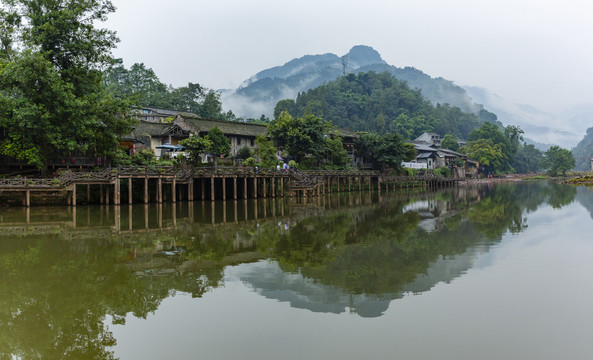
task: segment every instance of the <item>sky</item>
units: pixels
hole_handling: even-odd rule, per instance
[[[233,89],[257,72],[306,55],[329,53],[344,55],[355,45],[368,45],[378,51],[386,62],[399,67],[412,66],[434,77],[442,77],[462,86],[475,86],[485,88],[511,102],[532,105],[546,111],[556,112],[576,104],[593,103],[593,3],[589,0],[390,0],[342,1],[328,0],[166,0],[112,0],[117,9],[103,26],[118,32],[120,42],[113,55],[124,59],[126,67],[139,61],[152,68],[163,82],[177,86],[193,82],[212,89]]]

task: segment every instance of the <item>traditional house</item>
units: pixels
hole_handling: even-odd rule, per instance
[[[158,158],[164,154],[164,152],[156,147],[167,144],[176,145],[182,140],[189,137],[189,132],[183,129],[178,125],[171,123],[157,123],[141,121],[133,128],[131,135],[126,137],[127,141],[131,143],[133,150],[138,151],[144,149],[151,149]]]
[[[416,143],[420,142],[425,143],[429,145],[440,146],[442,141],[442,139],[440,135],[435,133],[431,133],[425,132],[414,140],[413,142]]]
[[[163,109],[151,108],[142,108],[136,110],[135,114],[138,119],[142,121],[154,123],[165,123],[170,122],[180,113],[179,111]]]
[[[253,151],[255,144],[255,140],[258,135],[266,135],[267,127],[263,125],[248,123],[206,119],[190,113],[179,113],[174,120],[173,124],[177,125],[184,130],[200,136],[207,135],[208,131],[214,127],[218,127],[230,141],[231,147],[231,155],[235,156],[240,148],[247,147]]]
[[[442,161],[439,161],[439,152],[436,148],[422,143],[418,143],[414,142],[413,144],[416,150],[417,154],[416,159],[416,163],[425,164],[427,169],[435,169],[441,166]]]

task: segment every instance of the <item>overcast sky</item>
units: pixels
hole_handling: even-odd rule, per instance
[[[342,1],[332,0],[166,0],[112,0],[117,9],[104,26],[116,31],[121,41],[113,54],[122,58],[127,67],[136,62],[142,62],[154,69],[161,81],[178,87],[192,81],[212,89],[235,88],[244,80],[260,71],[308,54],[334,53],[341,56],[355,45],[368,45],[378,51],[387,63],[400,67],[412,66],[434,77],[443,77],[457,84],[484,87],[510,101],[531,104],[551,112],[576,103],[593,102],[593,3],[589,0],[390,0]]]

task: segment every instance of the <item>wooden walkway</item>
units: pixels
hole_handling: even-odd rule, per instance
[[[57,194],[68,198],[68,204],[76,206],[77,200],[84,199],[88,204],[91,200],[91,187],[99,187],[98,203],[119,205],[123,203],[131,204],[135,202],[175,202],[179,200],[221,200],[293,196],[311,197],[334,192],[346,192],[377,189],[387,191],[401,189],[432,189],[453,186],[463,179],[430,176],[418,177],[398,177],[382,174],[376,171],[353,170],[349,171],[333,171],[319,170],[311,171],[264,169],[245,167],[188,167],[184,168],[139,166],[121,166],[117,168],[107,168],[98,172],[65,172],[54,178],[0,178],[0,195],[4,192],[16,192],[23,195],[23,206],[31,206],[31,193]],[[133,191],[141,186],[142,191]]]

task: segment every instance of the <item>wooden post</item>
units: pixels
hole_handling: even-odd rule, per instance
[[[257,199],[258,197],[257,180],[257,175],[254,175],[254,198]]]
[[[26,194],[25,194],[26,196],[25,205],[27,208],[31,206],[30,197],[30,190],[26,190]]]
[[[76,206],[76,184],[73,184],[72,187],[72,206]]]
[[[148,177],[146,176],[144,180],[144,203],[147,204],[148,204],[149,200],[149,186]]]
[[[110,185],[107,185],[106,189],[105,193],[106,192],[105,204],[108,205],[110,204]]]
[[[157,182],[157,202],[162,204],[163,200],[162,183],[162,179],[160,175]]]
[[[90,202],[90,184],[87,184],[87,192],[86,196],[87,204],[91,203]]]
[[[211,201],[214,201],[215,199],[215,179],[213,175],[211,177]]]
[[[131,175],[128,179],[128,202],[130,206],[133,202],[132,189],[132,179]]]
[[[120,204],[121,196],[121,184],[119,176],[118,175],[115,179],[114,188],[114,205],[118,205]]]
[[[205,178],[201,178],[200,180],[201,190],[201,194],[200,198],[201,200],[205,200]]]
[[[276,180],[276,178],[274,174],[272,178],[271,189],[271,195],[274,199],[276,196],[276,191],[275,193],[276,188],[275,184]]]
[[[104,204],[104,193],[103,184],[100,184],[100,204]]]
[[[284,197],[284,188],[283,179],[285,178],[281,177],[280,178],[280,185],[281,191],[280,189],[281,197]]]
[[[233,199],[236,200],[237,200],[237,178],[236,174],[233,178]]]
[[[226,201],[226,178],[223,174],[222,181],[222,195],[223,201]]]
[[[188,201],[193,201],[194,199],[194,181],[193,177],[191,177],[188,182]]]
[[[244,180],[243,185],[243,191],[244,189],[243,198],[246,199],[247,199],[247,195],[248,185],[247,187],[248,177],[246,176],[244,176],[243,179]]]
[[[172,182],[172,187],[171,185],[172,193],[172,202],[175,203],[176,203],[177,193],[176,185],[176,181],[175,177],[173,177]]]

